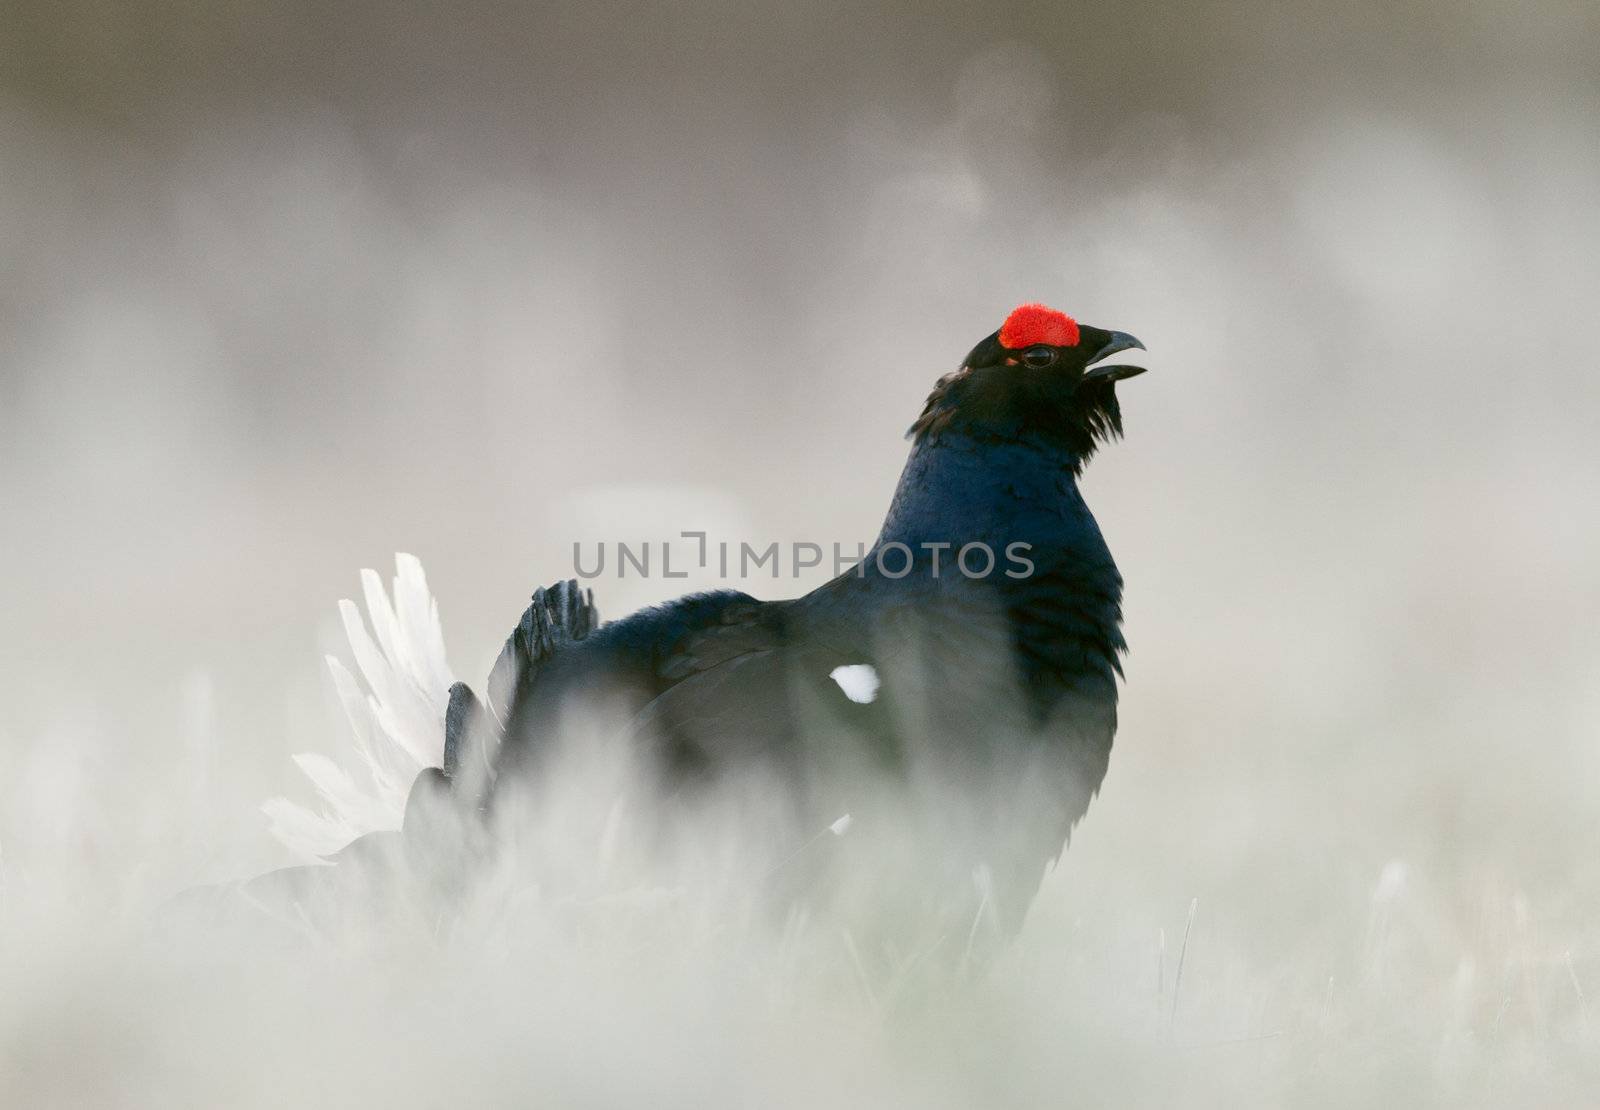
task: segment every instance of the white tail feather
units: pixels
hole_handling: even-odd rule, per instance
[[[430,594],[420,560],[397,553],[391,600],[375,571],[363,570],[361,576],[370,634],[358,607],[348,599],[340,602],[340,613],[361,680],[333,655],[326,658],[334,687],[351,726],[356,768],[354,773],[340,762],[320,754],[299,754],[293,757],[316,791],[321,805],[312,808],[279,796],[263,804],[273,836],[304,858],[319,859],[369,831],[400,827],[409,788],[422,768],[442,762],[445,711],[453,678],[445,655],[437,604]]]

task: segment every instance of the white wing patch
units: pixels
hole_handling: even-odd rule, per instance
[[[830,673],[830,677],[850,700],[858,704],[870,704],[876,700],[880,687],[880,679],[874,667],[866,664],[838,666]]]

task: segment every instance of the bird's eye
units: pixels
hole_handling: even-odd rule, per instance
[[[1028,366],[1034,368],[1046,368],[1055,362],[1057,354],[1053,348],[1046,346],[1034,346],[1026,350],[1022,356],[1022,361]]]

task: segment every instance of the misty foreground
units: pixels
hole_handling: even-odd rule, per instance
[[[1171,881],[1137,846],[1067,851],[1015,945],[990,946],[980,911],[967,927],[911,930],[898,950],[867,952],[852,923],[799,911],[774,914],[768,892],[815,851],[850,859],[851,822],[820,828],[799,858],[772,859],[748,833],[760,794],[701,812],[668,848],[650,838],[663,813],[620,758],[600,744],[521,825],[518,843],[464,883],[448,861],[390,858],[362,870],[362,886],[276,898],[254,883],[196,887],[203,879],[246,878],[210,838],[209,749],[200,736],[185,759],[138,786],[141,800],[107,815],[93,763],[70,749],[9,798],[0,919],[0,1104],[23,1106],[841,1105],[850,1106],[1581,1104],[1600,1083],[1600,1044],[1584,985],[1592,954],[1566,942],[1598,927],[1579,901],[1557,922],[1535,913],[1515,887],[1466,870],[1424,876],[1395,858],[1320,918],[1265,895],[1248,906],[1203,904]],[[353,604],[343,609],[357,672],[330,661],[356,738],[347,761],[300,756],[319,799],[311,806],[276,798],[266,806],[277,836],[300,861],[314,860],[368,830],[397,827],[409,780],[428,762],[450,676],[420,566],[402,558],[391,601],[374,574],[366,576],[367,625]],[[1254,944],[1246,919],[1279,926],[1272,945]]]

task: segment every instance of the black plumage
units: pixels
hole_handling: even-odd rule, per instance
[[[487,710],[460,684],[453,690],[444,774],[456,798],[488,810],[519,789],[538,789],[558,745],[555,722],[574,710],[619,719],[665,790],[681,792],[753,771],[778,784],[798,838],[847,812],[870,831],[879,812],[909,824],[911,841],[934,858],[934,883],[964,884],[967,871],[986,875],[1003,930],[1012,931],[1104,776],[1116,727],[1122,579],[1076,481],[1098,444],[1122,431],[1114,383],[1140,369],[1096,363],[1140,343],[1125,335],[1084,326],[1041,306],[1023,306],[936,386],[910,432],[913,446],[878,539],[862,564],[798,599],[763,603],[734,590],[699,594],[601,625],[590,596],[571,581],[539,592],[509,639],[490,678]],[[851,700],[829,677],[838,666],[873,666],[882,690],[870,703]]]

